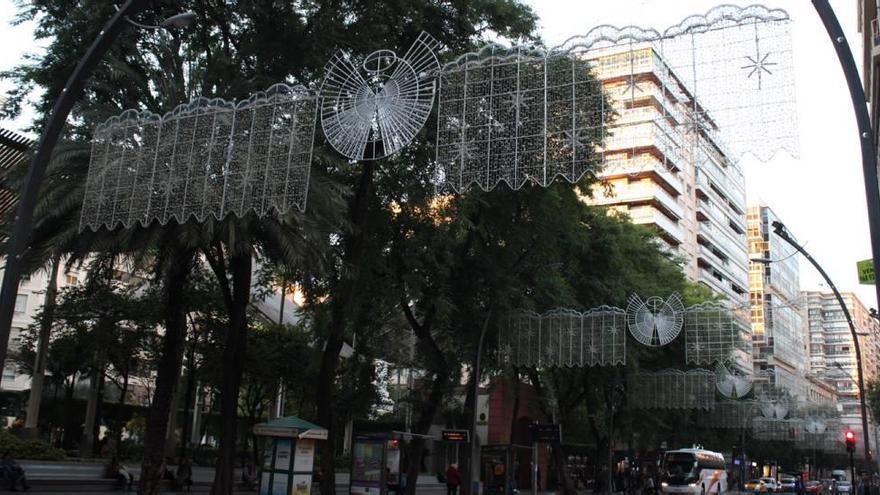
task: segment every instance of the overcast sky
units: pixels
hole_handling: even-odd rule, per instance
[[[788,9],[793,20],[792,30],[801,150],[799,160],[780,154],[768,163],[759,162],[748,156],[743,159],[749,203],[763,203],[772,207],[788,227],[824,267],[841,290],[856,292],[867,306],[877,307],[873,286],[858,285],[855,262],[871,256],[857,132],[847,89],[832,46],[810,2],[806,0],[766,1],[767,6]],[[540,30],[548,45],[559,44],[571,36],[585,34],[594,26],[603,24],[632,25],[662,29],[692,14],[703,13],[719,3],[747,5],[756,2],[731,0],[527,0],[541,17]],[[14,27],[9,24],[15,13],[13,0],[0,0],[0,70],[6,70],[19,63],[25,54],[40,54],[40,47],[34,44],[31,24]],[[862,46],[856,23],[856,3],[852,0],[830,0],[860,63]],[[801,288],[823,290],[820,277],[807,263],[801,262]],[[33,114],[29,113],[14,122],[0,120],[0,126],[20,131],[28,126]],[[9,89],[9,83],[0,81],[0,90]]]

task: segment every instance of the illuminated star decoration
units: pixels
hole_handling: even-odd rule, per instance
[[[565,143],[562,148],[563,151],[571,151],[573,152],[586,146],[585,142],[587,138],[583,134],[582,129],[577,129],[572,131],[564,131],[564,141]]]
[[[768,52],[762,55],[759,48],[756,43],[756,52],[754,57],[750,56],[744,57],[748,60],[749,64],[741,67],[743,69],[750,70],[746,77],[750,79],[753,75],[757,75],[758,89],[762,89],[762,79],[763,73],[770,75],[772,75],[772,71],[768,68],[777,65],[777,63],[768,61],[771,52]]]

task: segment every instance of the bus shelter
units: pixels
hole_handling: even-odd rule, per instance
[[[353,495],[385,495],[389,493],[399,493],[405,484],[401,481],[405,479],[401,472],[401,454],[400,435],[396,432],[355,436],[352,443],[352,465],[349,485],[349,493]]]
[[[483,484],[483,492],[487,495],[513,495],[518,489],[517,476],[523,461],[530,465],[532,458],[532,447],[520,445],[500,444],[498,445],[488,445],[481,447],[480,473]]]
[[[255,436],[266,438],[258,491],[259,495],[309,495],[311,490],[316,440],[326,440],[328,433],[326,429],[294,416],[289,416],[254,425]]]

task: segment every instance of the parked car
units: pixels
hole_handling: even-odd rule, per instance
[[[769,477],[764,477],[760,478],[767,486],[767,492],[780,492],[780,486],[778,482],[775,478]]]
[[[787,492],[795,492],[795,478],[790,475],[781,475],[779,482],[779,487],[780,491]]]
[[[821,482],[815,480],[811,480],[804,483],[804,492],[812,494],[821,494],[823,486]]]
[[[768,491],[767,486],[761,479],[754,479],[746,482],[743,488],[747,491],[759,493],[764,493]]]

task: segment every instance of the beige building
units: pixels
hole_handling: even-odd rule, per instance
[[[634,223],[653,227],[668,249],[682,259],[684,272],[690,280],[703,284],[738,308],[747,308],[748,276],[744,177],[738,165],[728,158],[724,144],[716,140],[717,129],[711,119],[696,127],[689,124],[688,113],[695,107],[704,114],[686,86],[666,64],[650,44],[641,44],[632,49],[614,48],[593,58],[595,73],[601,81],[616,115],[605,144],[605,167],[600,175],[604,182],[594,187],[592,202],[629,216]],[[743,371],[750,371],[752,367],[750,352],[744,348],[736,358]],[[746,312],[742,311],[742,340],[748,344],[750,339]]]
[[[754,371],[768,377],[772,385],[784,389],[801,400],[807,400],[811,393],[807,376],[810,371],[810,358],[801,318],[802,309],[799,281],[799,258],[795,249],[775,234],[772,225],[778,218],[769,206],[755,205],[748,208],[747,216],[750,269],[749,273],[750,313],[753,347]]]
[[[695,104],[688,90],[650,45],[638,45],[634,50],[612,50],[594,60],[596,72],[617,114],[605,146],[606,165],[601,176],[605,183],[595,186],[593,202],[629,215],[634,223],[652,226],[670,249],[684,260],[686,274],[690,279],[704,284],[730,301],[746,305],[748,279],[744,177],[738,165],[729,159],[723,144],[715,140],[714,134],[687,125],[687,111]],[[704,126],[710,127],[715,124],[708,120]]]
[[[837,394],[838,408],[841,412],[843,424],[859,433],[862,429],[857,376],[856,358],[851,332],[840,305],[832,293],[811,291],[803,293],[805,301],[805,322],[810,338],[810,364],[812,372],[829,383]],[[866,383],[878,377],[880,362],[880,322],[872,317],[868,309],[853,293],[843,293],[842,297],[852,317],[858,336],[858,340],[862,356],[862,369]],[[877,441],[876,432],[872,440]]]

